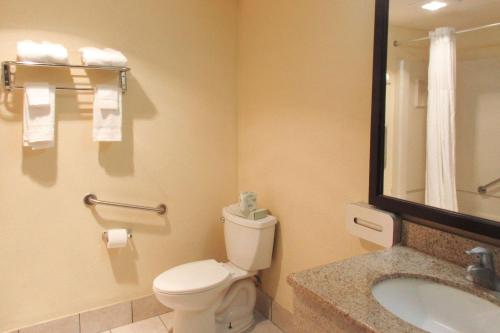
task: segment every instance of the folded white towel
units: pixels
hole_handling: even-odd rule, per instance
[[[17,55],[20,61],[39,62],[45,63],[66,64],[68,63],[68,51],[63,45],[59,44],[55,44],[45,41],[39,43],[29,40],[25,40],[17,42]]]
[[[128,61],[126,57],[119,51],[109,48],[101,49],[93,47],[84,47],[79,49],[79,51],[81,54],[82,61],[84,65],[109,66],[126,66]]]
[[[104,85],[96,85],[93,107],[93,135],[94,141],[110,142],[122,140],[122,95],[118,86]]]
[[[51,86],[46,83],[25,83],[25,88],[23,112],[23,145],[30,147],[34,150],[39,149],[49,148],[54,146],[55,118],[55,87]]]

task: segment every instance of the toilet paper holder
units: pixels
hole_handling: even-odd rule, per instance
[[[104,231],[102,234],[102,239],[106,244],[108,241],[108,235],[107,231]],[[131,232],[127,230],[127,238],[130,239],[132,238],[132,234]]]

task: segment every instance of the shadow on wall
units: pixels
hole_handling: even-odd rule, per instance
[[[375,244],[363,239],[358,239],[362,249],[368,252],[372,252],[377,251],[385,249],[384,248],[376,244]]]
[[[275,299],[277,295],[278,290],[278,286],[281,280],[282,267],[283,255],[284,251],[283,246],[283,233],[282,224],[278,218],[278,223],[276,226],[274,246],[273,250],[272,263],[270,269],[264,270],[259,273],[265,282],[266,286],[265,291],[271,298]],[[376,251],[384,249],[378,245],[362,239],[357,239],[362,249],[367,252],[371,252]],[[324,262],[323,264],[328,264],[328,262]]]
[[[283,245],[282,229],[280,221],[278,217],[278,222],[276,225],[274,243],[272,258],[272,261],[270,269],[264,270],[259,273],[265,282],[266,284],[266,290],[273,299],[275,299],[282,271]]]
[[[58,173],[58,153],[59,139],[63,140],[57,130],[61,122],[75,121],[88,123],[89,130],[85,139],[92,142],[92,129],[93,93],[88,91],[68,92],[57,91],[56,95],[56,131],[54,148],[38,151],[22,147],[22,140],[19,141],[19,146],[22,151],[22,172],[38,184],[48,188],[56,185]],[[129,72],[128,77],[128,90],[123,96],[123,141],[114,143],[98,142],[99,148],[97,159],[100,165],[108,175],[118,177],[134,175],[134,136],[133,125],[135,119],[144,119],[153,118],[157,111],[138,82]],[[18,67],[16,74],[16,84],[20,85],[28,81],[47,81],[54,85],[71,87],[94,86],[98,84],[113,84],[117,82],[117,73],[62,69],[26,68]],[[108,254],[115,281],[121,284],[137,284],[139,275],[136,263],[139,257],[132,238],[127,247],[109,250]],[[128,216],[121,216],[115,219],[104,218],[92,207],[92,213],[95,219],[104,229],[121,228],[133,229],[136,234],[150,234],[163,235],[171,233],[167,217],[162,216],[157,218],[162,222],[156,225],[150,225],[132,219]],[[0,113],[0,120],[17,123],[21,132],[23,117],[23,100],[24,94],[22,90],[17,90],[10,92],[4,90],[0,91],[0,101],[5,107],[5,112]]]
[[[115,228],[124,228],[128,230],[132,230],[136,234],[143,234],[166,235],[170,234],[170,223],[168,219],[168,214],[162,215],[157,215],[154,224],[145,224],[142,219],[135,218],[132,214],[122,215],[116,215],[116,218],[110,218],[101,214],[96,207],[91,207],[91,212],[94,219],[103,229],[107,230]],[[107,252],[115,281],[120,284],[137,284],[139,275],[136,263],[139,259],[139,253],[135,247],[133,236],[129,241],[127,246],[123,248],[109,249]]]
[[[98,156],[99,164],[108,175],[119,177],[134,175],[134,135],[133,124],[135,119],[153,118],[157,111],[136,79],[129,73],[128,78],[128,89],[123,98],[123,122],[122,126],[123,136],[123,142],[100,142]],[[30,148],[23,148],[20,141],[19,146],[22,150],[22,172],[39,184],[46,187],[52,187],[57,181],[58,162],[58,142],[60,138],[57,129],[61,121],[73,121],[92,122],[92,108],[93,94],[85,91],[73,92],[65,92],[57,91],[56,96],[56,124],[55,147],[51,149],[35,151]],[[36,81],[48,81],[53,85],[76,86],[82,86],[82,81],[86,81],[86,86],[94,86],[101,83],[113,83],[117,78],[117,73],[97,73],[91,70],[85,75],[73,73],[70,69],[60,69],[52,70],[36,68],[19,68],[16,73],[16,83],[21,84],[27,80]],[[18,122],[22,128],[23,115],[23,90],[9,92],[2,90],[0,101],[8,112],[0,114],[0,118],[5,121]],[[91,126],[89,126],[88,140],[92,140]]]
[[[139,280],[138,276],[139,276],[137,267],[136,262],[139,258],[138,253],[135,247],[133,239],[131,239],[126,247],[113,249],[108,249],[109,260],[112,270],[115,281],[120,284],[137,284]]]

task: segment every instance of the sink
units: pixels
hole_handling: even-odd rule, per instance
[[[468,332],[475,333],[500,333],[500,307],[493,303],[458,289],[427,280],[414,278],[396,278],[382,281],[374,285],[372,289],[373,296],[386,309],[398,317],[415,326],[432,333],[464,333]]]

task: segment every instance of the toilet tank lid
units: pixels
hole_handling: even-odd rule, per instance
[[[272,227],[278,222],[275,216],[269,215],[264,218],[256,220],[252,220],[248,219],[232,214],[229,207],[224,207],[222,212],[226,222],[228,221],[247,227],[257,229],[263,229],[267,228]]]

